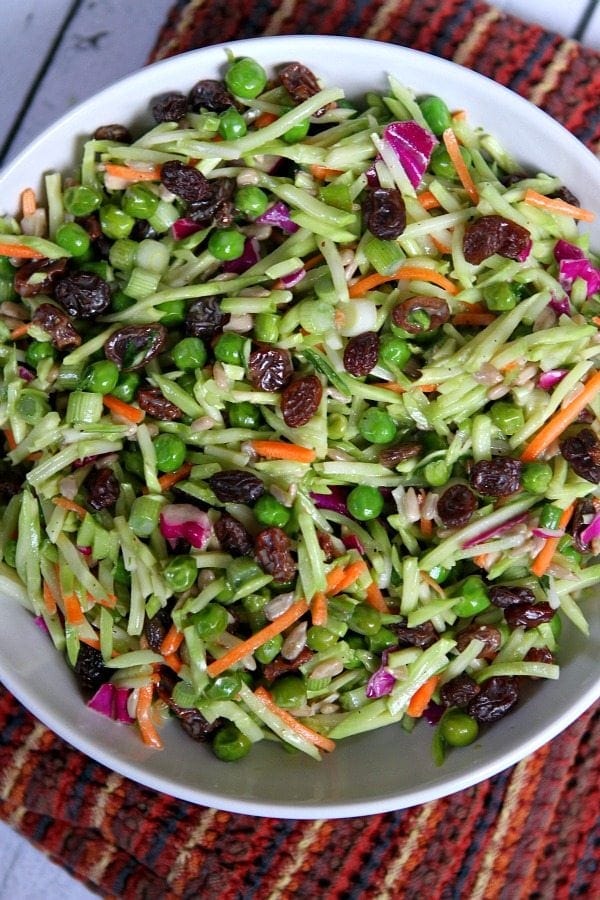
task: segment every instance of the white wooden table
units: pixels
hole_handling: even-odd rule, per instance
[[[2,51],[0,55],[0,166],[10,160],[40,132],[71,107],[114,81],[144,65],[173,0],[0,0],[2,15]],[[8,827],[0,823],[0,900],[83,900],[94,896],[65,872],[53,864]],[[600,0],[570,0],[566,4],[554,0],[495,0],[495,6],[580,40],[600,51]]]

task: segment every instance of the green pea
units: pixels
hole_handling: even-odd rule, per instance
[[[50,410],[50,406],[44,393],[38,390],[25,388],[21,393],[18,398],[16,405],[16,412],[27,424],[34,425],[39,422]]]
[[[108,261],[104,260],[96,260],[88,261],[83,258],[79,262],[79,268],[84,271],[93,273],[99,276],[104,280],[108,282],[114,281],[114,276],[112,268]]]
[[[563,511],[559,508],[550,504],[545,504],[542,508],[539,518],[539,523],[542,528],[553,529],[557,529]]]
[[[100,208],[100,223],[103,233],[108,237],[115,240],[128,237],[135,223],[134,218],[126,213],[116,205],[112,204],[106,204]]]
[[[134,399],[138,388],[142,379],[139,374],[135,372],[124,372],[119,375],[117,384],[111,393],[119,399],[127,403],[131,403]]]
[[[216,734],[213,740],[212,747],[214,753],[217,758],[225,762],[235,761],[242,758],[247,755],[250,751],[252,744],[248,737],[243,734],[233,723],[229,723],[220,729]]]
[[[374,444],[383,444],[390,443],[396,437],[397,429],[396,425],[390,415],[384,410],[377,407],[371,407],[362,414],[357,423],[359,432],[364,439]]]
[[[161,324],[169,327],[179,325],[185,321],[187,310],[187,305],[185,300],[176,299],[157,305],[156,308],[162,312],[160,320]]]
[[[249,581],[262,574],[261,568],[251,559],[247,557],[237,557],[228,564],[226,570],[227,583],[236,591]]]
[[[380,342],[379,351],[379,358],[382,364],[393,368],[402,369],[411,357],[411,351],[407,342],[392,334],[388,334],[383,336]]]
[[[263,312],[256,315],[254,321],[254,335],[257,341],[268,343],[275,343],[279,338],[279,318],[276,314]]]
[[[283,139],[286,143],[291,144],[296,143],[303,140],[307,135],[310,127],[310,123],[309,119],[304,119],[286,131],[283,135]]]
[[[174,472],[183,465],[186,455],[186,446],[183,440],[174,434],[162,433],[153,441],[156,458],[156,462],[158,470],[164,473]]]
[[[484,300],[488,309],[494,312],[503,312],[513,309],[518,303],[519,297],[512,285],[507,282],[495,282],[484,287],[482,292]]]
[[[88,366],[83,375],[80,388],[81,390],[93,393],[108,394],[112,393],[118,383],[120,372],[118,366],[110,360],[101,360]]]
[[[238,693],[242,684],[242,679],[237,671],[219,676],[206,688],[205,693],[206,697],[211,700],[223,700],[235,697]]]
[[[259,523],[268,526],[274,526],[282,528],[289,522],[291,511],[287,508],[269,493],[264,493],[256,502],[253,509],[255,515]]]
[[[366,636],[373,636],[378,633],[381,627],[381,612],[363,604],[359,604],[355,609],[350,620],[349,625],[352,630]]]
[[[348,510],[353,517],[361,521],[365,521],[376,518],[381,514],[384,504],[383,496],[377,488],[369,485],[359,485],[350,492],[347,499]]]
[[[531,493],[544,495],[554,474],[552,468],[549,464],[541,462],[532,462],[525,465],[522,472],[521,481],[523,489]]]
[[[251,58],[245,57],[236,60],[229,66],[225,74],[225,81],[227,86],[232,93],[240,98],[249,99],[255,98],[261,94],[267,83],[267,74],[261,65]]]
[[[203,341],[197,337],[191,336],[183,339],[174,346],[171,351],[171,355],[177,368],[186,371],[204,367],[207,360],[207,352]]]
[[[424,469],[424,476],[429,485],[433,487],[440,487],[446,484],[450,476],[451,472],[444,460],[436,460],[427,464]]]
[[[134,184],[126,190],[122,202],[122,208],[125,213],[130,216],[137,219],[148,219],[156,213],[160,201],[158,196],[152,192],[149,188],[141,184]]]
[[[91,187],[81,185],[68,188],[64,191],[63,200],[64,206],[68,213],[78,217],[89,215],[101,206],[103,198],[102,193],[98,190]]]
[[[495,425],[506,435],[513,435],[521,428],[524,423],[524,417],[523,410],[515,404],[504,401],[499,401],[491,405],[490,412],[491,418]]]
[[[283,635],[277,635],[272,638],[260,646],[254,653],[255,658],[261,665],[266,665],[273,661],[279,654],[283,645]]]
[[[432,172],[439,177],[445,178],[451,180],[457,180],[458,176],[447,150],[442,145],[438,145],[434,150],[431,156],[429,167]],[[464,147],[460,147],[460,152],[466,164],[470,164],[470,154]]]
[[[277,705],[283,708],[293,708],[304,705],[306,701],[306,688],[303,680],[300,676],[290,674],[282,676],[275,681],[271,687],[271,691],[273,698]]]
[[[220,115],[218,131],[221,136],[226,140],[235,140],[244,136],[247,132],[247,125],[243,116],[233,107],[229,107]]]
[[[239,366],[244,364],[244,349],[246,342],[246,338],[242,335],[235,332],[226,332],[220,335],[214,347],[214,352],[216,359],[224,363]]]
[[[462,711],[457,709],[451,709],[444,715],[440,724],[441,733],[446,742],[452,746],[459,747],[466,746],[474,742],[478,735],[479,729],[477,721]]]
[[[308,629],[306,637],[306,643],[309,648],[316,652],[322,651],[328,649],[337,643],[339,637],[324,626],[314,625]]]
[[[196,564],[193,558],[189,556],[177,556],[170,559],[163,572],[164,577],[167,583],[174,593],[184,592],[193,586],[197,577],[197,569]]]
[[[123,460],[124,465],[127,471],[143,479],[144,477],[144,467],[142,454],[138,451],[128,450],[124,450],[121,455]]]
[[[16,566],[16,557],[17,541],[13,539],[8,539],[5,544],[3,557],[6,564],[14,569]]]
[[[446,129],[452,126],[452,120],[450,112],[446,104],[441,98],[432,95],[419,101],[419,106],[427,124],[433,133],[437,136],[441,136]]]
[[[371,652],[380,653],[384,650],[397,645],[398,641],[397,635],[389,628],[382,626],[376,633],[368,636],[368,647]]]
[[[27,348],[25,355],[25,362],[30,366],[34,368],[44,359],[55,357],[55,351],[51,342],[32,341]]]
[[[242,233],[233,228],[219,229],[212,232],[208,240],[208,250],[215,258],[224,261],[234,260],[240,257],[244,251],[245,238]]]
[[[55,239],[57,244],[69,252],[75,257],[80,257],[85,255],[88,251],[90,247],[90,238],[87,232],[78,224],[74,222],[63,223],[57,230]]]
[[[116,290],[112,296],[111,303],[111,312],[121,312],[129,308],[134,305],[136,301],[122,290]]]
[[[246,185],[239,188],[234,195],[234,203],[237,209],[244,215],[250,218],[255,218],[262,215],[268,207],[269,201],[267,194],[261,188],[251,185]]]
[[[243,401],[239,403],[228,403],[226,407],[228,416],[229,426],[236,428],[242,428],[255,429],[259,428],[263,420],[261,411],[259,407],[252,404],[248,401]]]
[[[191,619],[200,637],[207,640],[219,635],[226,629],[229,619],[227,611],[222,605],[213,602],[208,604],[205,608],[192,616]]]
[[[460,589],[461,600],[453,606],[453,610],[459,617],[464,618],[474,616],[487,609],[490,605],[490,600],[483,581],[480,577],[474,575],[467,578],[463,583]]]

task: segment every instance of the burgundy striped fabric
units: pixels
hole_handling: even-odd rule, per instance
[[[140,786],[96,764],[52,734],[0,686],[0,816],[101,896],[171,900],[176,898],[233,900],[313,898],[332,900],[498,900],[542,900],[600,896],[600,831],[599,820],[600,704],[590,710],[560,736],[515,767],[461,793],[408,810],[351,819],[305,821],[261,819],[198,807]],[[274,33],[325,33],[367,37],[401,44],[451,59],[495,78],[547,110],[594,150],[600,149],[600,56],[574,42],[505,14],[477,0],[266,0],[192,0],[175,4],[153,50],[152,60],[213,43]]]

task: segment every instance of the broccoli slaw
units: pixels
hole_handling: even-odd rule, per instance
[[[267,736],[317,757],[338,739],[396,722],[410,730],[422,716],[435,723],[434,752],[438,760],[514,707],[526,680],[559,677],[561,615],[586,632],[578,592],[599,582],[593,556],[600,525],[595,506],[598,377],[595,368],[600,271],[577,222],[591,217],[552,175],[523,173],[495,140],[437,98],[418,98],[391,77],[387,96],[368,95],[359,110],[296,63],[268,77],[256,61],[230,59],[223,83],[167,96],[155,105],[156,128],[134,139],[113,125],[87,142],[78,172],[46,176],[46,206],[25,190],[20,217],[2,220],[3,416],[6,444],[1,584],[31,609],[93,697],[90,705],[122,721],[136,722],[146,743],[160,747],[160,722],[172,714],[196,738],[208,739],[221,760],[238,758]]]

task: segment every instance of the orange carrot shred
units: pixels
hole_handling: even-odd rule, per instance
[[[276,114],[267,111],[263,111],[254,121],[254,126],[259,129],[266,127],[276,121],[278,117]]]
[[[531,189],[526,189],[524,196],[524,202],[550,212],[569,216],[574,219],[588,222],[592,222],[596,219],[594,212],[569,203],[559,198],[552,198],[541,194]]]
[[[331,595],[339,593],[348,588],[356,582],[367,569],[366,563],[362,560],[355,561],[346,567],[343,573],[343,577],[338,582],[333,590],[329,592]]]
[[[316,458],[316,454],[314,450],[298,445],[275,440],[262,440],[256,439],[249,442],[254,451],[260,456],[270,459],[288,460],[305,463],[313,462]]]
[[[366,601],[368,605],[380,612],[386,614],[390,612],[389,608],[378,585],[374,582],[371,582],[367,588],[366,593]]]
[[[39,259],[44,258],[44,254],[26,245],[15,243],[5,243],[0,240],[0,256],[6,256],[18,259]]]
[[[182,661],[176,653],[163,655],[165,662],[174,672],[178,673],[182,669],[183,665]]]
[[[43,587],[43,599],[45,607],[49,615],[55,615],[57,608],[57,603],[51,588],[49,584],[44,580]]]
[[[383,275],[374,273],[363,278],[351,285],[348,291],[350,298],[360,297],[368,291],[390,281],[399,280],[420,280],[435,284],[454,295],[458,293],[459,289],[452,281],[433,269],[419,266],[404,265],[391,275]]]
[[[318,592],[313,596],[311,603],[311,614],[312,624],[316,626],[323,626],[327,624],[328,614],[327,603],[327,599],[324,593]]]
[[[106,174],[128,181],[134,182],[145,181],[161,181],[161,170],[159,166],[155,166],[150,169],[137,169],[132,166],[110,163],[105,163],[104,167]]]
[[[27,217],[33,215],[37,208],[37,203],[35,193],[32,188],[26,188],[21,193],[21,209],[23,217]]]
[[[531,462],[538,458],[560,435],[563,431],[571,425],[586,406],[593,400],[600,390],[600,371],[596,371],[585,383],[582,391],[569,403],[554,414],[529,443],[521,455],[521,459],[525,462]]]
[[[534,560],[531,566],[531,571],[538,577],[542,577],[550,566],[552,559],[560,541],[560,537],[551,537],[546,540],[544,545]],[[568,524],[573,514],[575,506],[571,503],[562,513],[559,519],[558,525],[558,529],[564,530]]]
[[[61,496],[57,496],[51,499],[51,501],[54,505],[75,513],[80,517],[83,518],[87,515],[87,511],[80,505],[73,501]]]
[[[425,190],[418,195],[417,198],[421,206],[426,210],[428,210],[440,207],[440,202],[430,190]]]
[[[486,554],[479,554],[473,558],[474,564],[481,568],[486,568]]]
[[[433,589],[440,597],[445,597],[445,593],[444,590],[438,582],[434,579],[425,571],[421,571],[420,574],[421,579]]]
[[[186,462],[178,469],[171,473],[168,473],[159,477],[158,480],[162,492],[168,490],[178,482],[188,477],[193,467],[193,463]]]
[[[265,704],[271,712],[275,714],[291,729],[299,736],[321,749],[328,752],[332,752],[336,746],[334,741],[322,735],[300,722],[291,714],[277,705],[270,694],[264,687],[260,686],[254,690],[254,696]]]
[[[64,596],[63,599],[66,623],[76,626],[84,624],[86,620],[81,607],[78,597],[73,593]]]
[[[452,163],[463,186],[475,206],[479,201],[479,193],[460,152],[459,144],[455,134],[452,128],[447,128],[443,133],[443,141]]]
[[[29,327],[31,326],[31,322],[27,322],[15,327],[10,333],[11,340],[17,340],[27,335]]]
[[[458,313],[453,317],[452,322],[455,326],[463,326],[484,327],[489,325],[495,321],[496,317],[494,314],[485,312],[470,311]]]
[[[450,247],[442,241],[437,238],[433,235],[429,235],[430,240],[438,251],[440,253],[443,255],[450,255],[452,251]]]
[[[160,653],[164,656],[168,656],[177,652],[183,641],[184,636],[174,623],[167,632],[160,646]]]
[[[17,444],[12,431],[10,428],[3,429],[3,432],[10,451],[16,448]]]
[[[432,520],[425,518],[421,517],[419,525],[421,533],[425,537],[431,537],[433,530]]]
[[[337,566],[329,571],[326,576],[326,592],[328,595],[335,591],[338,585],[344,579],[345,568],[342,566]]]
[[[154,684],[149,684],[138,689],[138,698],[136,708],[136,717],[142,738],[145,744],[156,749],[162,749],[163,743],[151,718],[151,707],[154,690]]]
[[[395,382],[377,382],[372,386],[383,388],[399,394],[404,393],[409,389]],[[424,393],[431,393],[438,390],[438,384],[415,384],[414,387]]]
[[[314,178],[321,180],[333,179],[342,174],[342,170],[338,170],[317,164],[310,164],[309,169]]]
[[[101,646],[99,638],[94,638],[79,636],[80,642],[85,644],[95,649],[100,650]]]
[[[113,413],[135,424],[142,422],[145,417],[145,412],[137,407],[127,403],[112,395],[108,394],[102,396],[103,404]]]
[[[412,717],[418,717],[422,716],[430,701],[439,681],[439,676],[433,675],[412,695],[407,708],[408,715]]]

